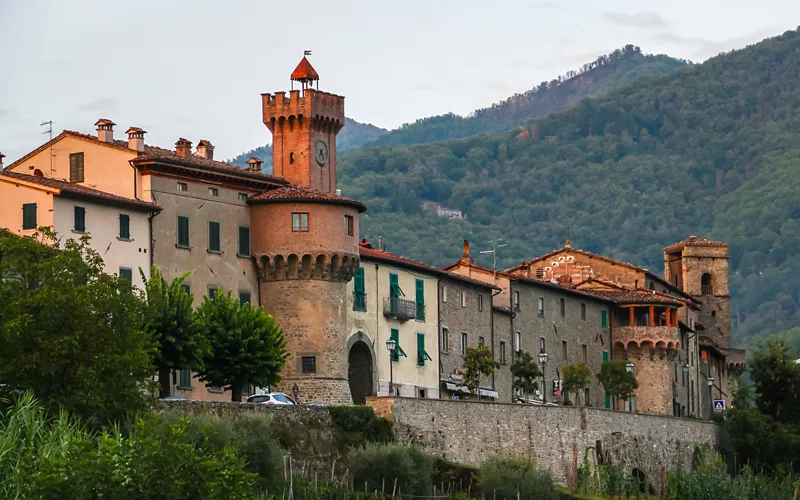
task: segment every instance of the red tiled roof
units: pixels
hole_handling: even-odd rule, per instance
[[[510,308],[506,306],[495,305],[494,304],[493,309],[499,312],[501,312],[505,314],[512,314],[512,312]]]
[[[682,249],[687,246],[723,247],[729,247],[729,244],[722,242],[705,239],[693,235],[688,238],[664,248],[663,251],[667,252]]]
[[[270,203],[293,202],[326,203],[355,206],[361,214],[367,210],[366,206],[359,201],[337,195],[295,186],[290,186],[271,190],[249,197],[248,202],[253,203]]]
[[[291,80],[302,81],[315,80],[319,80],[319,75],[305,56],[303,58],[294,70],[291,75]]]
[[[138,127],[135,127],[131,126],[126,132],[127,134],[138,133],[146,133],[146,131]]]
[[[618,304],[657,304],[681,306],[683,302],[679,299],[648,290],[608,290],[586,289],[581,291]]]
[[[0,174],[0,180],[6,177],[33,183],[59,190],[61,194],[106,202],[110,204],[121,205],[148,211],[157,211],[162,209],[158,206],[149,202],[120,196],[93,189],[82,185],[56,179],[16,173],[16,172],[5,171]]]
[[[117,124],[112,121],[108,119],[100,118],[95,124],[96,126],[105,125],[109,125],[114,126]]]

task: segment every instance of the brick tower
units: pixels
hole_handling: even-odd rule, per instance
[[[322,402],[328,404],[352,404],[349,388],[346,321],[346,285],[359,267],[358,234],[358,215],[367,209],[362,203],[336,195],[336,167],[335,136],[344,124],[343,97],[313,89],[309,86],[319,78],[305,56],[292,75],[292,81],[300,81],[302,90],[291,90],[288,100],[283,92],[262,95],[263,121],[273,134],[273,156],[274,174],[290,181],[294,186],[272,190],[250,198],[253,254],[258,265],[260,282],[260,302],[276,319],[283,329],[290,356],[281,374],[283,380],[277,389],[290,394],[297,384],[300,402]]]
[[[674,285],[697,298],[702,304],[697,320],[704,328],[703,335],[709,337],[719,347],[731,347],[730,299],[728,284],[728,244],[692,236],[687,239],[672,245],[664,249],[665,279]]]

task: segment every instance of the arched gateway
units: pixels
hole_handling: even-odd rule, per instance
[[[348,379],[351,393],[354,404],[365,404],[367,396],[375,395],[375,367],[372,352],[369,345],[363,340],[356,340],[350,344],[348,359]]]

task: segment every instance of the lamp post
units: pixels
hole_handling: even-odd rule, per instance
[[[633,362],[630,361],[626,364],[625,368],[627,373],[631,374],[634,372],[635,366]],[[626,404],[627,402],[630,409],[629,411],[632,410],[632,406],[630,403],[630,399],[632,396],[630,393],[626,402]]]
[[[708,385],[709,389],[710,407],[709,421],[712,418],[713,414],[713,406],[714,402],[712,393],[714,380],[713,376],[709,376],[707,380]]]
[[[546,393],[547,393],[546,379],[545,368],[548,357],[548,355],[545,351],[541,351],[539,355],[539,360],[542,367],[542,376],[543,392],[542,390],[543,396],[543,402],[546,403],[547,401]]]
[[[389,338],[386,342],[386,347],[389,352],[390,356],[390,380],[389,393],[392,397],[394,395],[393,386],[393,358],[395,354],[396,342],[393,338]]]
[[[682,367],[682,370],[684,374],[684,379],[687,389],[687,403],[685,413],[688,414],[690,406],[690,401],[689,388],[690,384],[688,380],[689,365],[687,361]],[[680,416],[686,416],[685,414]]]

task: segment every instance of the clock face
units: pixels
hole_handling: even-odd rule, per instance
[[[326,142],[322,140],[317,140],[315,147],[315,159],[318,164],[322,166],[327,162],[329,153],[328,146]]]

